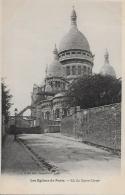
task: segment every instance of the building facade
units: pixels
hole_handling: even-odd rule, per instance
[[[70,114],[70,110],[67,106],[66,101],[67,103],[68,99],[65,93],[68,89],[69,85],[71,84],[74,79],[79,79],[77,78],[82,77],[85,75],[92,75],[92,71],[94,63],[94,56],[91,51],[88,40],[82,32],[80,32],[77,26],[77,17],[76,12],[73,7],[70,18],[71,22],[71,25],[68,33],[63,37],[57,50],[56,45],[53,52],[53,60],[47,68],[46,71],[46,76],[43,82],[42,86],[33,85],[33,91],[31,95],[32,103],[31,102],[32,107],[31,112],[32,117],[36,118],[36,125],[39,125],[41,120],[45,119],[50,120],[57,120],[62,118]]]

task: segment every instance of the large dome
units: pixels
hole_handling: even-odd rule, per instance
[[[54,59],[50,65],[49,66],[47,70],[47,77],[64,77],[63,67],[62,66],[58,59],[58,52],[56,48],[56,46],[53,52],[54,54]]]
[[[67,50],[74,49],[78,49],[83,50],[90,51],[90,47],[88,42],[85,36],[78,30],[76,22],[77,17],[76,14],[75,10],[73,8],[71,15],[71,29],[69,31],[64,37],[60,43],[59,48],[59,52],[61,52]]]
[[[83,50],[90,51],[90,47],[88,42],[85,36],[79,31],[77,27],[72,27],[69,31],[64,37],[61,42],[59,46],[59,52],[61,52],[67,50],[74,49],[78,49]]]

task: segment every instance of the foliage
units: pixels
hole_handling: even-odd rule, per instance
[[[1,85],[2,99],[2,115],[6,116],[5,117],[5,123],[7,123],[9,118],[9,114],[10,114],[9,110],[12,104],[11,102],[12,96],[10,93],[10,91],[4,81],[4,79],[2,79]]]
[[[71,84],[67,93],[67,95],[70,99],[69,104],[69,106],[79,106],[82,108],[87,108],[96,107],[104,105],[112,104],[113,103],[117,103],[121,101],[121,80],[110,76],[105,76],[98,74],[94,74],[96,75],[80,77],[78,80],[76,80]]]

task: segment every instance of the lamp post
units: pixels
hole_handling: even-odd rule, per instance
[[[86,124],[87,124],[87,113],[88,113],[86,109],[83,113],[84,115],[84,117],[85,121],[84,119],[85,123]],[[84,137],[84,128],[83,130],[83,135]],[[85,126],[85,132],[86,130],[86,125]],[[82,139],[83,142],[83,137]]]
[[[14,135],[14,139],[16,142],[16,132],[17,120],[17,115],[18,109],[16,107],[14,111],[15,113],[15,124]]]
[[[116,126],[116,112],[115,107],[112,107],[113,114],[114,122],[114,151],[116,148],[116,143],[117,145],[116,140],[117,131]]]

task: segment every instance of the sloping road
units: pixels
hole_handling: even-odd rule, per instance
[[[34,153],[40,157],[44,159],[51,164],[57,166],[62,174],[66,174],[76,176],[74,175],[91,176],[112,176],[115,174],[119,174],[120,172],[120,158],[115,155],[111,154],[111,153],[98,148],[74,141],[62,135],[58,134],[37,134],[32,135],[20,135],[19,138],[21,140],[30,148],[31,148]]]

